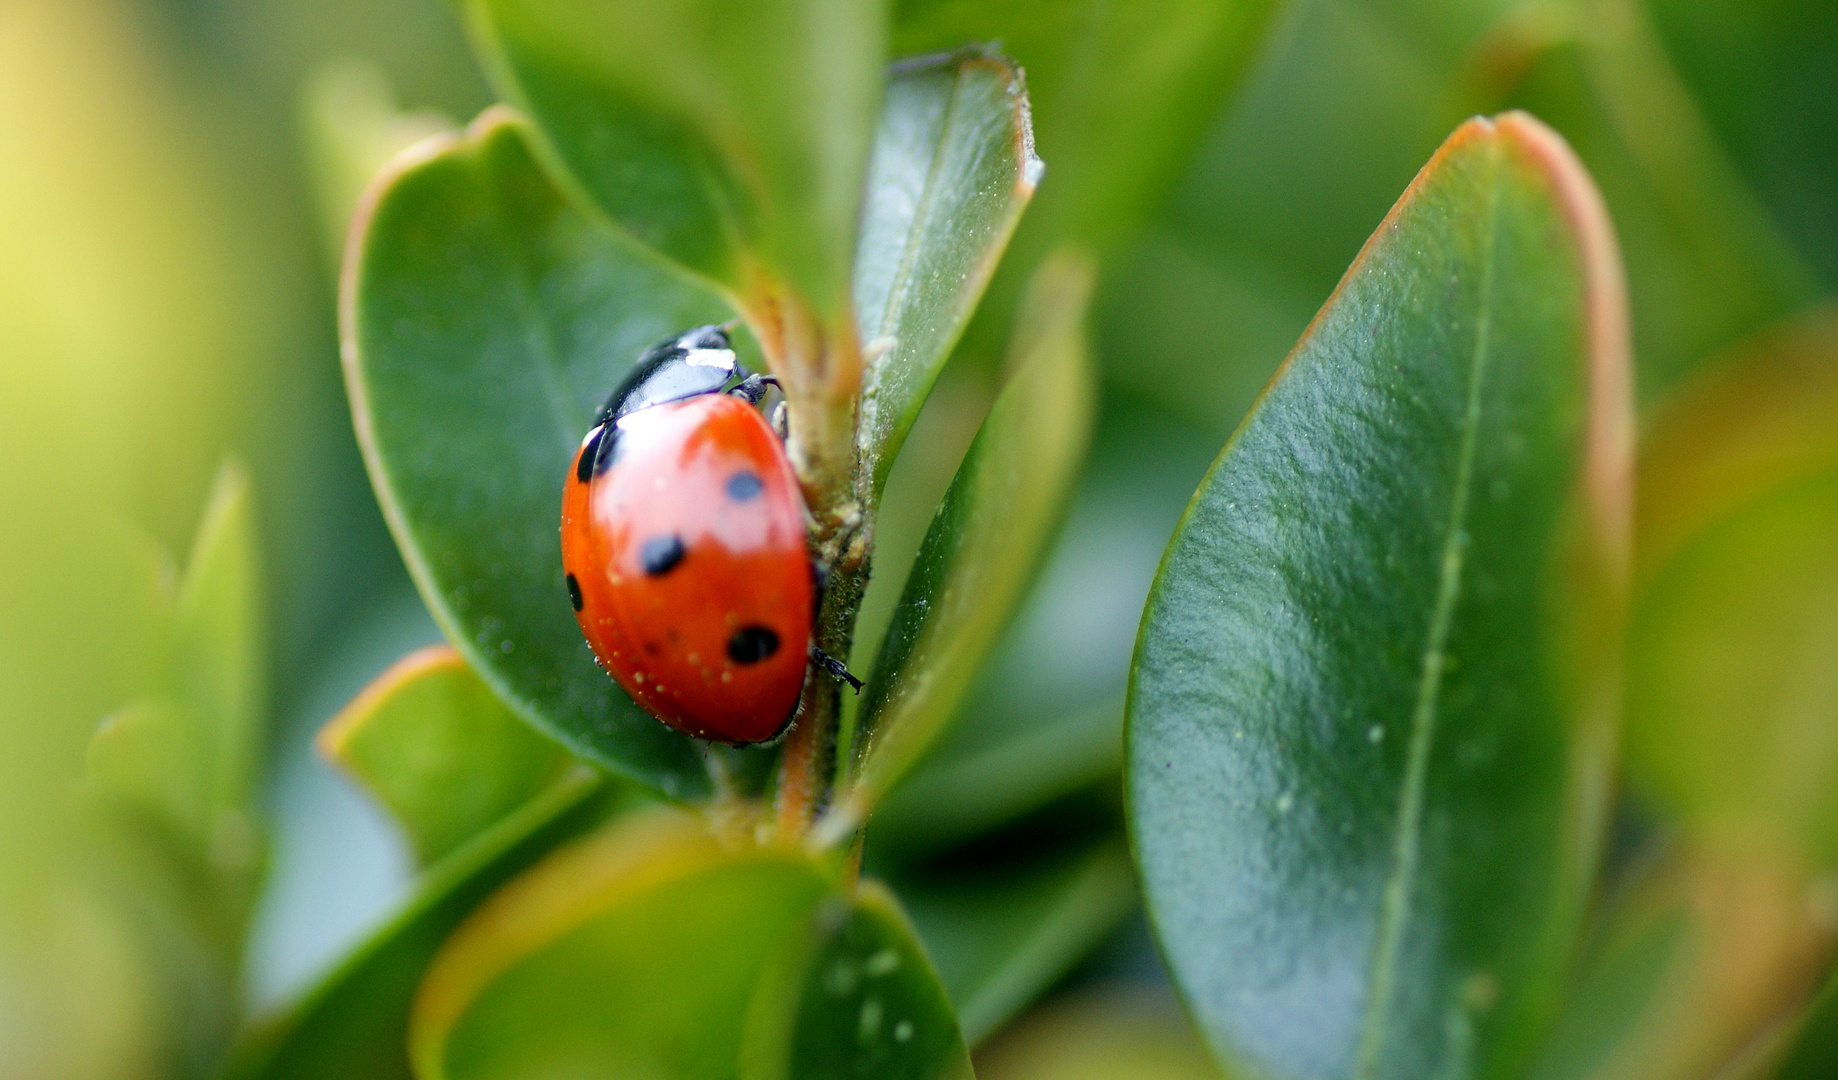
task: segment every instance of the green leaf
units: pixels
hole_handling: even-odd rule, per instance
[[[845,0],[767,0],[739,5],[700,0],[615,0],[586,6],[561,0],[467,0],[466,15],[485,64],[501,93],[535,120],[544,156],[559,165],[568,185],[642,243],[712,281],[737,298],[755,296],[762,275],[785,284],[823,315],[845,313],[862,184],[881,93],[884,31],[881,4]]]
[[[1547,1036],[1529,1080],[1693,1080],[1767,1076],[1752,1070],[1776,1054],[1797,1010],[1813,994],[1832,954],[1828,898],[1812,887],[1789,853],[1745,837],[1681,842],[1632,883],[1624,883],[1602,919],[1571,1000]]]
[[[1085,467],[1062,530],[1036,584],[965,696],[958,716],[910,774],[875,808],[868,832],[869,851],[907,861],[944,850],[1080,791],[1121,792],[1123,698],[1142,607],[1169,535],[1218,449],[1219,436],[1183,423],[1112,387],[1105,395]]]
[[[869,837],[877,849],[907,861],[937,852],[1018,818],[1088,786],[1108,782],[1113,788],[1120,783],[1122,702],[1120,696],[1052,720],[1002,733],[1003,737],[960,750],[945,739],[875,808]],[[953,734],[964,732],[982,716],[980,710]]]
[[[931,865],[894,881],[954,1003],[966,1039],[974,1046],[996,1031],[1060,978],[1136,907],[1136,884],[1123,838],[1115,833],[1090,840],[1008,851],[998,858],[977,858],[968,865]]]
[[[937,736],[957,708],[966,687],[1023,596],[1056,529],[1083,454],[1092,414],[1092,395],[1082,328],[1093,270],[1087,261],[1069,254],[1046,263],[1039,272],[1012,350],[1016,373],[991,410],[934,517],[881,646],[858,712],[859,728],[853,744],[855,782],[827,828],[838,836],[854,831],[872,807]]]
[[[105,794],[150,814],[206,866],[237,879],[246,893],[259,855],[253,801],[266,709],[265,616],[260,563],[247,473],[239,463],[226,462],[218,473],[171,613],[169,653],[155,679],[159,691],[108,718],[90,741],[86,764],[89,777]]]
[[[426,975],[411,1022],[410,1048],[420,1080],[531,1076],[699,1078],[950,1075],[947,1065],[964,1054],[941,989],[898,914],[870,886],[851,899],[840,893],[832,874],[798,850],[756,847],[745,821],[715,832],[702,819],[677,811],[661,811],[620,822],[551,856],[493,897],[448,941]]]
[[[1654,414],[1642,452],[1636,590],[1629,641],[1626,755],[1631,778],[1696,833],[1746,833],[1793,846],[1809,868],[1838,864],[1838,663],[1838,552],[1831,539],[1838,534],[1838,313],[1827,307],[1757,337],[1681,390]]]
[[[470,839],[427,872],[404,907],[290,1008],[259,1023],[244,1035],[223,1073],[224,1080],[327,1080],[360,1076],[370,1080],[405,1080],[412,1075],[407,1050],[407,1023],[412,999],[428,964],[446,937],[484,898],[568,838],[621,804],[621,794],[581,767],[520,808]]]
[[[1632,438],[1624,301],[1612,234],[1595,189],[1558,137],[1523,113],[1466,123],[1425,167],[1363,251],[1202,484],[1168,549],[1144,614],[1128,701],[1126,763],[1131,826],[1152,921],[1182,996],[1227,1068],[1270,1077],[1467,1077],[1510,1073],[1556,1004],[1601,843],[1617,692],[1614,661],[1625,567]]]
[[[1798,1023],[1775,1080],[1821,1080],[1832,1075],[1838,1068],[1838,973],[1828,977],[1823,987],[1806,1008]]]
[[[597,667],[567,604],[557,530],[564,473],[597,407],[628,365],[649,345],[686,327],[723,319],[719,302],[653,267],[565,201],[536,167],[523,142],[521,125],[501,110],[483,114],[462,139],[427,142],[378,180],[362,210],[344,281],[342,318],[347,381],[360,442],[385,516],[430,610],[472,669],[519,715],[598,764],[674,797],[692,797],[708,789],[706,773],[694,744],[646,715]]]
[[[1031,198],[1042,167],[1034,153],[1026,90],[1020,71],[1001,56],[981,49],[898,64],[891,75],[868,176],[854,275],[854,295],[861,341],[871,343],[858,424],[859,451],[874,469],[876,492],[881,489],[900,445],[984,289],[1021,214]]]
[[[1701,105],[1681,83],[1642,2],[1621,7],[1615,32],[1601,33],[1587,10],[1578,7],[1552,43],[1529,19],[1521,42],[1504,33],[1476,48],[1531,52],[1516,74],[1512,103],[1537,112],[1572,138],[1616,211],[1617,228],[1626,240],[1636,339],[1642,342],[1638,368],[1640,403],[1645,406],[1693,367],[1817,298],[1816,280],[1763,208],[1707,124]]]
[[[432,864],[557,782],[575,758],[516,718],[474,674],[457,652],[446,646],[433,646],[409,655],[381,675],[321,730],[317,744],[322,755],[342,768],[388,810],[407,835],[423,866]]]
[[[1643,4],[1681,84],[1689,90],[1704,120],[1778,228],[1823,275],[1828,288],[1838,284],[1838,204],[1838,136],[1830,88],[1838,74],[1838,10],[1821,0],[1791,0],[1761,5],[1728,0],[1648,0]]]
[[[851,1080],[862,1076],[885,1080],[972,1080],[971,1062],[949,1000],[910,923],[892,895],[874,882],[865,882],[850,903],[834,896],[816,909],[803,947],[788,951],[760,978],[749,1015],[740,1074],[741,1080]],[[787,1023],[787,1008],[796,1008]]]

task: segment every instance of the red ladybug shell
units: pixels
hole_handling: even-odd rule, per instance
[[[641,409],[618,420],[610,464],[594,475],[580,461],[607,432],[590,433],[567,476],[561,523],[562,553],[568,588],[578,621],[599,662],[642,707],[668,725],[693,736],[730,743],[753,743],[774,737],[788,722],[799,697],[807,665],[815,592],[800,491],[780,442],[756,409],[733,395],[714,393]]]

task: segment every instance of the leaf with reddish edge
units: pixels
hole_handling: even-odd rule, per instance
[[[1561,998],[1603,838],[1619,697],[1619,651],[1629,554],[1633,433],[1624,289],[1613,233],[1594,185],[1556,134],[1523,113],[1467,122],[1440,149],[1380,226],[1203,481],[1168,549],[1144,614],[1131,681],[1126,740],[1129,816],[1150,916],[1177,984],[1213,1049],[1228,1069],[1273,1078],[1460,1078],[1505,1075],[1522,1066]]]

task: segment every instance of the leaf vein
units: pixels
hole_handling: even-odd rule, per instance
[[[1373,1080],[1386,1035],[1386,1023],[1396,991],[1398,965],[1411,914],[1410,901],[1421,859],[1421,833],[1429,759],[1437,729],[1440,695],[1446,670],[1446,650],[1460,588],[1468,540],[1465,525],[1478,438],[1482,386],[1489,355],[1500,181],[1496,175],[1489,189],[1478,307],[1460,442],[1446,534],[1443,540],[1438,582],[1416,696],[1389,871],[1382,894],[1378,931],[1354,1073],[1356,1080]]]

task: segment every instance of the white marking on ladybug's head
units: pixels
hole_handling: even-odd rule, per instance
[[[683,362],[693,366],[711,367],[730,372],[734,370],[736,363],[735,353],[730,349],[693,348],[687,351]]]
[[[581,448],[585,448],[601,431],[604,425],[597,425],[587,432],[581,442]]]

